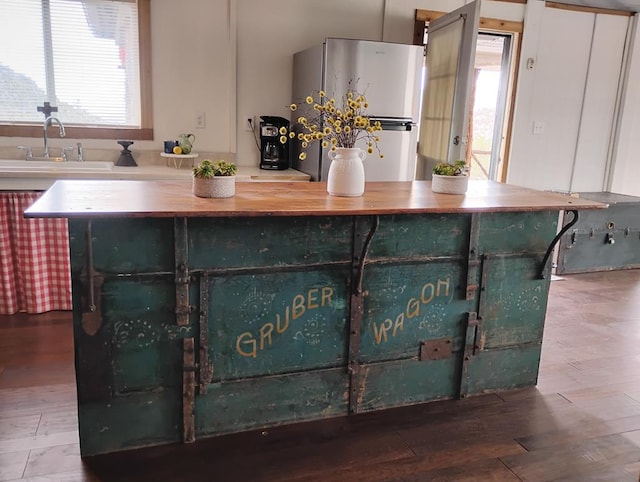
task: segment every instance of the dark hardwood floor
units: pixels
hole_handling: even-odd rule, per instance
[[[552,283],[538,387],[491,394],[459,401],[445,401],[351,417],[292,425],[273,429],[200,440],[195,444],[166,446],[96,457],[83,461],[79,457],[70,313],[54,313],[36,316],[0,317],[0,480],[47,481],[225,481],[247,480],[310,481],[520,481],[637,481],[640,468],[640,270],[567,276]]]

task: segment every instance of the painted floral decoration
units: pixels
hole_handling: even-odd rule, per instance
[[[342,100],[341,106],[337,106],[335,98],[327,98],[325,91],[319,91],[317,97],[307,96],[305,100],[306,110],[313,111],[313,116],[299,116],[293,130],[289,133],[285,127],[280,128],[280,142],[285,143],[290,139],[296,138],[300,141],[302,149],[306,149],[314,142],[320,142],[323,148],[329,148],[334,151],[338,148],[354,148],[357,141],[364,140],[367,153],[372,154],[376,149],[381,159],[385,157],[378,147],[379,138],[375,133],[383,129],[379,121],[373,121],[364,114],[369,105],[364,94],[349,88]],[[300,160],[306,159],[306,152],[302,151],[298,156]],[[299,109],[296,103],[290,105],[291,112]]]

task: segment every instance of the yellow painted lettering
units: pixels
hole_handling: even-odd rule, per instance
[[[395,321],[395,324],[393,328],[392,336],[394,336],[395,337],[398,330],[402,331],[403,330],[404,318],[404,314],[400,313],[397,317]]]
[[[293,299],[292,304],[292,319],[295,320],[304,314],[305,310],[305,296],[297,294]]]
[[[418,316],[420,312],[420,301],[414,298],[410,298],[407,304],[406,310],[406,314],[407,318],[412,318]]]
[[[446,278],[446,280],[442,280],[438,279],[437,284],[437,293],[436,291],[437,296],[449,296],[450,278]],[[441,295],[441,287],[445,287],[445,293]]]
[[[317,288],[313,288],[308,291],[307,304],[308,309],[315,309],[319,308],[318,300],[317,298],[318,294],[318,290]]]
[[[380,344],[383,338],[385,342],[388,341],[387,335],[387,331],[391,330],[393,323],[391,319],[386,319],[380,326],[379,331],[375,321],[373,324],[374,332],[374,336],[376,344]]]
[[[284,323],[283,327],[282,325],[281,327],[281,318],[280,314],[276,314],[276,330],[278,334],[280,334],[284,333],[287,329],[289,325],[290,319],[290,308],[288,305],[285,310]]]
[[[327,305],[332,306],[332,298],[334,291],[332,287],[327,286],[322,288],[321,295],[321,306],[323,306]]]
[[[423,286],[421,296],[421,301],[423,304],[427,304],[431,302],[433,300],[434,294],[434,286],[432,283],[428,283]],[[428,296],[427,292],[429,292]]]
[[[272,345],[272,339],[271,337],[274,327],[273,323],[265,323],[260,329],[260,350],[264,350],[264,343],[266,339],[268,341],[268,345]]]
[[[245,357],[256,357],[257,351],[257,345],[256,341],[253,336],[250,332],[245,332],[237,337],[236,345],[236,349],[239,354]],[[244,348],[248,347],[248,351]]]

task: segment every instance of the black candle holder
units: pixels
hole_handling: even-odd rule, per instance
[[[133,157],[132,152],[127,148],[131,145],[135,143],[132,141],[127,141],[121,140],[116,142],[123,147],[119,158],[115,166],[137,166],[137,164]]]

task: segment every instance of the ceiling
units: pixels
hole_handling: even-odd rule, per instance
[[[640,0],[553,0],[554,2],[585,7],[592,7],[627,11],[640,12]]]

